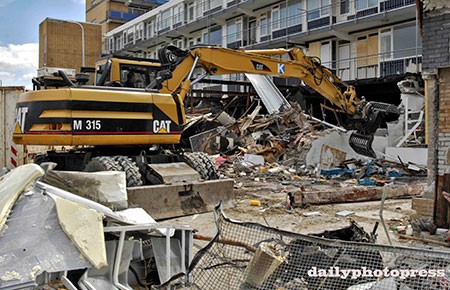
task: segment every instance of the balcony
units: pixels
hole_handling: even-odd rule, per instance
[[[123,23],[127,22],[143,14],[144,13],[133,13],[117,11],[113,10],[109,10],[108,12],[107,10],[107,19],[111,20],[116,22]]]

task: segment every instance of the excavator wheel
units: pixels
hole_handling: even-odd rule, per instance
[[[113,159],[119,164],[126,175],[127,187],[129,187],[142,186],[143,184],[142,176],[136,163],[132,161],[132,159],[125,156],[115,156]]]
[[[161,63],[164,64],[175,64],[179,59],[185,55],[186,55],[186,52],[177,47],[173,45],[167,45],[158,50],[158,57]]]
[[[122,171],[122,169],[119,163],[115,161],[112,157],[102,156],[100,157],[96,157],[91,160],[85,167],[83,171],[88,172],[109,171]]]
[[[205,153],[201,152],[196,152],[190,153],[186,152],[183,156],[186,163],[199,173],[201,178],[205,180],[214,180],[219,178],[219,174],[215,165],[211,160]]]
[[[34,163],[38,165],[42,164],[42,163],[50,161],[49,160],[49,158],[47,154],[37,154],[34,159]]]

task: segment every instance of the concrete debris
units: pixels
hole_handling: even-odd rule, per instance
[[[316,211],[314,212],[307,212],[303,213],[303,216],[307,217],[316,216],[320,216],[321,214],[320,212]]]
[[[192,259],[192,242],[193,230],[189,227],[164,226],[159,224],[141,208],[131,208],[116,212],[93,200],[98,200],[94,193],[80,196],[37,180],[44,172],[38,165],[31,164],[18,167],[0,179],[0,200],[4,200],[1,220],[5,223],[0,239],[0,289],[39,289],[54,284],[57,288],[78,289],[73,285],[83,285],[82,289],[111,289],[144,287],[163,283],[176,274],[186,271]],[[87,180],[94,178],[99,185],[96,189],[106,188],[104,183],[112,183],[111,179],[80,176]],[[64,176],[65,182],[60,183],[63,187],[68,188],[73,177],[69,174]],[[68,276],[67,271],[78,270],[80,275]],[[129,268],[140,269],[129,278]],[[121,189],[111,187],[117,195]],[[168,240],[171,247],[165,247]]]
[[[280,109],[274,109],[271,114],[265,115],[261,114],[263,108],[258,104],[251,106],[247,113],[233,122],[217,122],[218,118],[212,115],[196,118],[193,125],[189,125],[182,138],[191,140],[190,149],[217,155],[216,163],[223,176],[235,179],[235,188],[246,190],[247,186],[253,182],[268,184],[273,182],[286,186],[298,187],[291,193],[297,198],[292,204],[299,205],[372,200],[380,198],[381,190],[370,191],[367,187],[378,187],[388,185],[397,185],[401,187],[408,183],[420,183],[426,174],[426,168],[409,160],[385,158],[372,159],[355,153],[348,143],[351,132],[336,126],[328,127],[319,120],[309,117],[302,112],[302,108],[295,102]],[[313,187],[319,185],[328,185],[339,188],[338,192],[343,192],[342,198],[328,189],[308,190],[297,190],[308,187]],[[381,153],[387,145],[386,138],[375,135],[374,150]],[[418,195],[417,190],[400,189],[398,193],[392,193],[392,197]],[[285,205],[288,210],[292,205]]]
[[[351,211],[339,211],[341,212],[337,212],[336,215],[337,216],[342,217],[346,217],[351,216],[355,214],[355,212]]]

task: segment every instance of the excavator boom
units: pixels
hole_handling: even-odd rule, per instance
[[[169,46],[160,50],[159,54],[162,62],[170,67],[170,73],[166,73],[167,78],[162,78],[159,86],[160,90],[168,93],[177,94],[181,103],[189,90],[193,69],[197,66],[201,66],[208,75],[218,75],[244,73],[275,76],[286,78],[298,78],[320,94],[334,106],[322,106],[337,113],[343,113],[351,120],[349,129],[357,129],[355,133],[351,135],[349,142],[351,147],[358,153],[366,156],[377,157],[372,148],[373,135],[382,122],[387,114],[399,114],[396,106],[377,102],[366,102],[358,98],[354,87],[345,84],[327,68],[321,65],[319,58],[307,56],[300,48],[282,49],[250,50],[235,50],[214,46],[206,46],[196,47],[188,51],[183,51],[173,46]],[[335,84],[341,84],[347,88],[344,92]],[[165,80],[164,85],[160,84]]]

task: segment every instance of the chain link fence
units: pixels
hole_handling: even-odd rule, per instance
[[[368,289],[375,290],[450,289],[450,253],[419,249],[326,239],[283,231],[258,224],[234,221],[226,217],[218,205],[215,210],[217,234],[211,242],[194,257],[188,273],[189,283],[182,283],[176,279],[155,289],[231,289],[248,290],[252,289],[303,290],[309,289],[320,290],[364,290]]]

